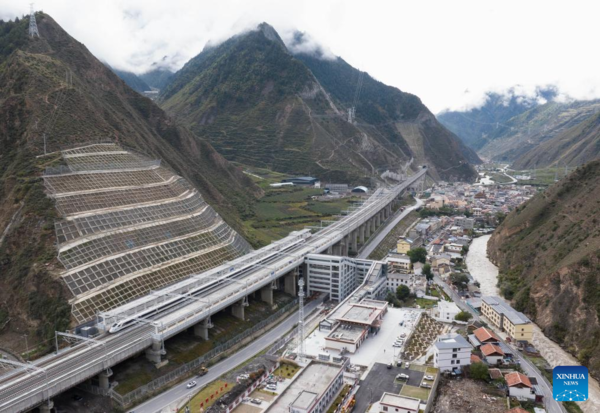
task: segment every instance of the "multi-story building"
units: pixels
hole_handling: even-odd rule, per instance
[[[372,291],[368,298],[378,298],[385,290],[386,284],[387,266],[384,262],[370,260],[356,259],[347,257],[318,254],[310,254],[305,259],[306,268],[307,290],[308,293],[319,292],[329,294],[331,300],[339,302],[343,300],[362,284],[366,276],[370,276]]]
[[[411,262],[410,258],[406,255],[402,254],[390,254],[385,260],[388,265],[389,272],[409,273],[411,269]]]
[[[408,239],[404,237],[402,237],[398,239],[397,243],[397,247],[396,249],[397,253],[402,254],[407,254],[410,250],[412,246],[412,240]]]
[[[439,368],[441,372],[452,371],[459,369],[466,365],[470,365],[471,351],[473,348],[462,335],[454,334],[440,335],[434,345],[434,367]]]
[[[533,324],[524,314],[515,310],[501,298],[492,296],[482,296],[481,313],[494,325],[502,331],[507,333],[513,340],[531,342],[533,335]]]
[[[453,322],[457,314],[461,311],[459,307],[453,302],[443,300],[439,300],[437,306],[438,320],[445,322]]]
[[[398,395],[393,393],[384,392],[380,400],[379,405],[380,405],[379,412],[382,413],[418,413],[420,409],[420,399]]]

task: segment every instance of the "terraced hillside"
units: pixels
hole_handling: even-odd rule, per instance
[[[600,161],[595,161],[578,168],[566,178],[552,186],[509,214],[493,235],[488,246],[488,254],[500,268],[499,287],[504,296],[512,301],[515,308],[526,313],[541,327],[546,335],[559,343],[589,368],[597,379],[600,375]]]
[[[80,323],[89,321],[100,311],[106,311],[172,283],[207,270],[251,251],[249,244],[224,222],[187,181],[160,165],[159,161],[151,160],[113,144],[95,144],[62,151],[66,166],[51,169],[44,177],[44,183],[57,208],[60,217],[55,226],[58,245],[58,258],[67,270],[60,275],[75,298],[71,302],[75,319]]]
[[[317,176],[323,181],[336,181],[360,183],[387,170],[397,170],[410,164],[413,169],[424,163],[430,164],[432,173],[446,179],[471,179],[476,176],[468,161],[479,162],[478,157],[440,124],[417,97],[385,85],[349,66],[340,58],[333,64],[301,55],[292,55],[274,29],[263,22],[256,30],[240,34],[217,46],[209,46],[177,72],[161,94],[160,104],[202,137],[206,138],[228,159],[247,165],[293,174],[307,174]],[[348,122],[348,111],[359,83],[363,89],[354,122]]]
[[[117,142],[147,154],[152,159],[160,159],[172,170],[171,174],[180,176],[235,229],[243,230],[239,216],[249,209],[261,191],[239,168],[233,166],[215,151],[212,146],[175,122],[150,100],[136,93],[90,53],[86,47],[71,37],[48,14],[36,13],[40,38],[27,36],[28,18],[17,21],[0,22],[0,347],[22,352],[26,348],[24,334],[28,337],[29,349],[49,346],[56,330],[68,329],[71,320],[69,300],[73,296],[60,276],[62,266],[56,258],[54,222],[58,214],[50,198],[46,197],[42,175],[45,168],[64,165],[59,149],[79,146],[87,142]],[[61,206],[61,213],[71,214],[75,203]],[[131,194],[142,201],[148,195],[136,191]],[[44,152],[44,142],[49,156],[36,158]]]

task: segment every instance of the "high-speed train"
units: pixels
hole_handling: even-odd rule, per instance
[[[249,264],[236,273],[232,275],[227,274],[218,279],[212,280],[189,290],[184,292],[178,292],[169,297],[168,291],[165,295],[167,299],[159,304],[148,308],[113,323],[108,329],[108,333],[116,333],[135,324],[139,324],[145,320],[151,320],[159,315],[168,313],[177,308],[188,303],[192,300],[206,295],[218,289],[224,284],[228,284],[245,275],[250,270],[257,266],[265,266],[277,259],[281,258],[281,255],[303,243],[310,235],[310,230],[303,231],[297,236],[297,240],[282,248],[273,245],[277,248],[264,256],[260,261]],[[229,269],[232,273],[234,268]],[[274,271],[270,274],[274,275]]]

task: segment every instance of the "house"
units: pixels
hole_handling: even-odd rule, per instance
[[[451,256],[447,254],[439,254],[441,255],[436,255],[432,257],[431,262],[432,267],[437,270],[439,266],[444,264],[449,266],[451,262]]]
[[[390,272],[409,273],[411,269],[411,262],[410,258],[406,255],[402,254],[396,254],[386,257],[386,261],[388,265],[388,269]]]
[[[533,386],[529,378],[523,374],[519,372],[513,372],[505,375],[505,379],[508,387],[509,396],[514,397],[520,400],[535,400],[536,396]]]
[[[486,344],[482,345],[480,349],[484,357],[484,360],[490,365],[497,365],[502,363],[505,355],[501,348],[497,345],[493,344]]]
[[[492,380],[497,380],[502,378],[503,376],[501,370],[497,368],[490,368],[489,371],[489,375]]]
[[[478,348],[483,345],[488,344],[494,344],[498,345],[500,342],[500,340],[496,334],[491,330],[484,327],[481,327],[473,331],[473,333],[469,335],[469,340],[473,345],[474,347]]]
[[[401,285],[406,285],[410,288],[413,283],[413,274],[401,273],[389,272],[387,275],[387,285],[386,285],[389,290],[396,291],[397,287]]]
[[[437,304],[438,320],[444,322],[450,322],[450,323],[454,322],[457,314],[461,312],[460,308],[453,302],[441,300]]]
[[[434,367],[439,368],[441,372],[447,372],[454,371],[461,368],[466,365],[470,365],[471,361],[471,351],[473,348],[461,335],[455,334],[447,334],[443,335],[440,335],[434,345]]]
[[[481,313],[493,323],[497,327],[502,331],[507,333],[513,339],[517,341],[524,341],[531,342],[533,334],[533,324],[524,314],[515,310],[508,304],[499,297],[489,296],[482,297]]]
[[[384,392],[379,402],[380,408],[379,413],[415,413],[419,412],[420,404],[420,399],[398,395],[393,393]]]
[[[422,275],[423,271],[424,264],[420,262],[415,262],[412,266],[412,270],[415,275]]]
[[[397,243],[397,247],[396,249],[397,253],[402,254],[407,254],[409,250],[410,251],[412,244],[412,240],[410,240],[404,237],[402,237],[398,239]]]

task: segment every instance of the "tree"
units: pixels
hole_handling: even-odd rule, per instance
[[[469,250],[469,246],[467,245],[463,245],[461,251],[461,255],[464,256],[467,254]]]
[[[386,301],[391,304],[395,307],[401,307],[401,303],[393,292],[390,291],[386,296]]]
[[[409,297],[410,293],[410,290],[408,286],[401,284],[403,285],[398,286],[396,290],[396,297],[400,300],[404,300]]]
[[[469,283],[469,279],[467,275],[463,273],[452,273],[450,276],[450,280],[453,285],[455,285],[458,289],[462,290],[466,289],[467,284]]]
[[[461,311],[455,316],[455,320],[467,322],[472,318],[472,314],[466,311]]]
[[[433,274],[431,269],[431,265],[428,263],[424,265],[422,270],[423,274],[426,278],[427,281],[431,281],[433,278]]]
[[[412,249],[408,251],[407,255],[410,257],[411,263],[419,262],[424,263],[426,262],[427,253],[426,249],[422,247],[417,247],[419,248]]]
[[[470,376],[471,378],[481,380],[486,380],[489,376],[489,369],[487,365],[482,362],[477,362],[470,365],[470,370],[469,368]]]

